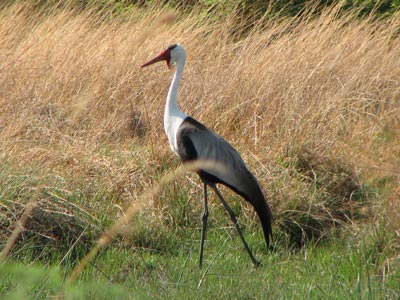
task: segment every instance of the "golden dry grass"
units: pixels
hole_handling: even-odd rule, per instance
[[[321,198],[312,193],[310,186],[327,172],[336,178],[335,170],[355,180],[359,186],[373,182],[386,182],[379,197],[390,200],[377,202],[369,208],[373,213],[382,212],[381,207],[396,207],[399,200],[400,153],[400,41],[398,34],[400,19],[398,14],[383,21],[356,19],[352,13],[339,15],[338,8],[330,9],[315,17],[308,14],[298,18],[263,18],[244,35],[239,35],[247,22],[233,13],[222,19],[208,18],[196,11],[186,15],[160,7],[148,11],[134,10],[126,18],[109,16],[89,10],[79,11],[71,9],[34,10],[28,1],[10,5],[0,11],[0,152],[2,164],[17,174],[35,176],[37,187],[44,188],[53,184],[67,192],[81,189],[94,195],[105,190],[113,198],[113,203],[90,204],[111,211],[113,205],[125,207],[165,172],[178,164],[172,157],[162,127],[164,100],[173,73],[162,64],[143,70],[138,67],[169,44],[179,42],[187,48],[188,58],[180,93],[180,108],[229,140],[241,153],[268,193],[275,215],[285,211],[298,210],[297,202],[308,203],[318,202]],[[397,225],[394,230],[400,227],[398,215],[392,209],[388,215]],[[186,181],[190,189],[199,192],[196,185]],[[297,165],[306,153],[306,166]],[[344,193],[345,201],[350,202],[352,195]],[[30,201],[16,196],[15,202]],[[316,167],[310,160],[320,163]]]

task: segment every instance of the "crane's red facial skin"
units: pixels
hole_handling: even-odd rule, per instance
[[[170,58],[171,60],[170,50],[167,49],[167,50],[162,51],[160,54],[151,60],[142,65],[141,68],[148,66],[157,62],[165,60],[167,64],[168,68],[170,68]]]

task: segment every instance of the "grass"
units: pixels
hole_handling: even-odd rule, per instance
[[[399,14],[380,20],[356,18],[357,12],[338,13],[341,7],[328,8],[316,16],[308,12],[293,18],[267,15],[253,24],[234,12],[218,17],[218,11],[184,13],[157,6],[143,10],[134,8],[118,16],[87,8],[80,10],[68,5],[36,7],[30,1],[17,1],[1,7],[0,17],[0,223],[1,266],[0,293],[4,299],[59,297],[69,299],[113,298],[284,299],[395,299],[400,290],[399,258],[400,78]],[[222,189],[238,216],[247,240],[264,265],[254,270],[223,209],[215,198],[211,198],[210,227],[205,250],[205,268],[197,269],[202,205],[202,188],[196,176],[187,174],[173,181],[169,174],[180,164],[171,154],[162,127],[164,100],[172,74],[163,64],[144,70],[138,67],[168,45],[177,42],[183,44],[189,54],[180,93],[180,108],[221,134],[237,148],[264,188],[275,217],[273,251],[266,252],[259,223],[250,207],[226,189]]]
[[[27,295],[35,294],[35,299],[45,299],[50,295],[63,295],[68,299],[88,299],[117,297],[119,299],[164,299],[165,297],[199,299],[263,299],[267,298],[278,299],[382,299],[397,299],[399,274],[395,265],[393,260],[386,261],[378,267],[372,263],[372,259],[365,250],[366,246],[350,239],[327,246],[311,246],[298,252],[280,251],[262,255],[264,265],[257,270],[249,266],[249,259],[237,243],[233,243],[231,235],[223,231],[211,230],[210,243],[215,243],[212,248],[208,247],[206,264],[207,268],[201,270],[197,268],[198,241],[193,240],[188,244],[187,251],[182,251],[176,255],[157,255],[147,250],[136,250],[133,255],[131,249],[124,249],[113,247],[104,250],[81,275],[80,280],[74,285],[63,283],[60,269],[31,266],[28,273],[24,265],[10,265],[1,269],[2,277],[7,279],[1,282],[11,291],[7,299],[12,299],[12,293],[23,293],[16,286],[25,287]],[[28,290],[32,285],[44,287],[33,292]],[[21,275],[35,272],[37,277]],[[197,230],[192,232],[194,240],[198,234]]]

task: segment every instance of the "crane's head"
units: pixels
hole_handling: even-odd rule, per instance
[[[182,45],[177,44],[173,44],[175,45],[171,45],[164,50],[157,56],[151,60],[142,65],[141,68],[148,66],[157,62],[164,61],[166,61],[168,68],[170,68],[178,61],[186,58],[186,54],[185,50]]]

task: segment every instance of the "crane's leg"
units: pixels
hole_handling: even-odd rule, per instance
[[[233,211],[224,199],[219,191],[216,186],[217,185],[210,185],[221,201],[228,213],[245,247],[253,263],[256,267],[260,265],[260,262],[256,260],[251,251],[247,243],[244,238],[241,230],[235,215]]]
[[[207,185],[204,181],[204,211],[202,217],[202,231],[201,240],[200,251],[199,264],[200,268],[202,267],[203,253],[204,243],[206,236],[206,231],[208,216],[208,208],[207,189]]]

